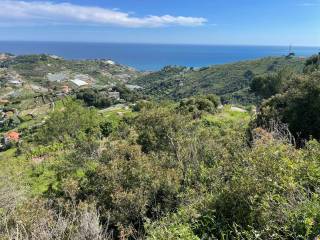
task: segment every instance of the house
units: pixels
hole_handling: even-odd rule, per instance
[[[108,92],[108,97],[113,99],[116,100],[120,100],[120,93],[116,91],[111,91],[113,92]]]
[[[63,60],[63,58],[59,56],[55,55],[49,55],[49,57],[50,57],[57,60]]]
[[[10,142],[18,142],[20,139],[20,135],[19,133],[15,131],[11,131],[11,132],[6,133],[4,139],[5,137],[5,141]]]
[[[9,80],[8,83],[15,86],[21,86],[22,84],[23,83],[19,80],[13,79],[14,80]]]
[[[127,89],[128,88],[130,90],[137,90],[144,89],[140,86],[136,85],[127,84],[125,85]]]
[[[105,60],[105,63],[111,65],[115,65],[115,62],[111,60],[107,60],[106,62]]]
[[[7,85],[12,86],[19,87],[23,85],[23,81],[20,75],[15,72],[5,72],[4,76],[3,74],[2,76],[3,82]]]
[[[90,76],[86,74],[79,74],[75,75],[74,79],[78,79],[87,83],[90,84],[94,83],[95,80]]]
[[[10,59],[14,58],[14,56],[10,54],[4,53],[0,53],[0,61],[10,60]]]
[[[68,94],[70,90],[69,86],[65,85],[63,85],[62,88],[62,92],[66,94]]]
[[[18,132],[12,131],[7,133],[6,133],[2,139],[1,138],[0,145],[0,151],[3,151],[8,149],[14,144],[19,142],[20,138],[20,134]]]
[[[20,134],[18,132],[13,131],[6,133],[4,136],[3,141],[2,139],[3,147],[6,148],[8,147],[11,146],[11,144],[19,142],[20,138]]]
[[[5,105],[9,103],[9,100],[5,99],[0,99],[0,105]]]

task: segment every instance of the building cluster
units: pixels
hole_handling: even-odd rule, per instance
[[[10,54],[4,53],[0,53],[0,61],[6,61],[14,58],[16,56],[14,56]]]
[[[2,85],[9,86],[17,87],[21,87],[22,86],[24,82],[19,74],[13,71],[7,71],[3,73],[2,72],[1,78],[2,82],[1,80]]]
[[[13,144],[19,142],[20,138],[20,134],[16,131],[11,131],[6,133],[1,137],[0,138],[0,152],[1,150],[5,150],[8,148]],[[0,109],[0,128],[6,127],[4,126],[7,124],[11,124],[17,119],[18,111],[15,109],[3,110],[5,109]]]

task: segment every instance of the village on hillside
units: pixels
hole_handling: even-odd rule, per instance
[[[120,65],[111,60],[95,60],[69,61],[54,55],[35,55],[15,56],[11,54],[4,53],[0,53],[0,151],[8,148],[11,144],[19,142],[20,137],[23,131],[16,129],[19,126],[24,125],[28,126],[27,122],[31,122],[30,127],[35,127],[42,123],[47,113],[53,110],[57,102],[69,96],[76,96],[82,95],[80,99],[94,93],[108,103],[103,105],[110,108],[110,104],[122,104],[127,102],[122,96],[121,91],[136,91],[142,88],[140,86],[128,84],[129,80],[143,74],[132,68]],[[121,86],[120,91],[118,86]]]

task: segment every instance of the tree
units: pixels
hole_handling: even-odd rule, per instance
[[[108,121],[106,121],[100,124],[100,126],[101,132],[104,137],[108,137],[113,131],[113,126],[112,122]]]
[[[281,94],[275,95],[262,104],[261,111],[258,116],[257,121],[258,126],[268,125],[271,120],[279,121],[288,124],[290,130],[301,144],[302,144],[304,140],[313,137],[320,140],[320,83],[319,85],[320,78],[320,74],[316,72],[312,73],[314,74],[297,77],[295,79],[289,87],[288,90]]]
[[[293,75],[292,72],[287,70],[288,69],[284,69],[280,71],[281,72],[264,75],[254,77],[250,85],[250,87],[251,91],[255,93],[256,95],[266,99],[274,95],[283,91]]]
[[[136,120],[136,127],[139,135],[138,139],[138,143],[142,146],[142,150],[147,153],[154,151],[172,151],[172,140],[179,131],[185,128],[186,124],[187,126],[188,117],[181,114],[174,114],[174,109],[168,107],[160,106],[149,109],[143,109],[139,115]]]
[[[98,108],[105,108],[111,106],[112,102],[106,94],[106,92],[101,92],[95,89],[89,88],[91,89],[84,89],[79,91],[76,95],[77,99],[83,100],[88,106],[94,106]]]
[[[316,71],[320,69],[320,53],[316,55],[314,55],[312,56],[307,59],[306,62],[304,70],[304,73],[310,73]]]
[[[184,99],[179,103],[178,110],[179,111],[183,113],[192,113],[194,118],[198,118],[204,113],[214,113],[217,109],[218,106],[220,102],[218,97],[215,95],[211,94],[209,95],[202,95]]]
[[[99,129],[100,117],[95,109],[83,107],[80,102],[69,99],[65,99],[63,108],[59,108],[50,114],[48,119],[40,130],[38,134],[38,140],[42,142],[42,143],[46,143],[54,141],[65,142],[68,140],[74,140],[81,136],[81,134],[85,134],[89,136],[99,136]]]

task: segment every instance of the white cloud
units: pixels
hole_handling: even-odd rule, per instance
[[[314,3],[301,3],[303,4],[299,4],[299,6],[306,7],[320,6],[318,5],[320,4]]]
[[[136,17],[129,13],[123,12],[116,9],[110,9],[98,7],[86,6],[82,6],[69,3],[56,3],[45,1],[35,1],[31,2],[11,0],[0,0],[0,21],[3,23],[20,23],[27,24],[25,23],[40,24],[67,24],[74,23],[89,24],[110,25],[114,25],[126,27],[151,27],[174,26],[199,26],[204,24],[208,21],[205,18],[199,17],[171,16],[171,15]]]
[[[320,0],[314,0],[316,1],[305,2],[298,4],[298,6],[307,7],[311,7],[320,6]]]

